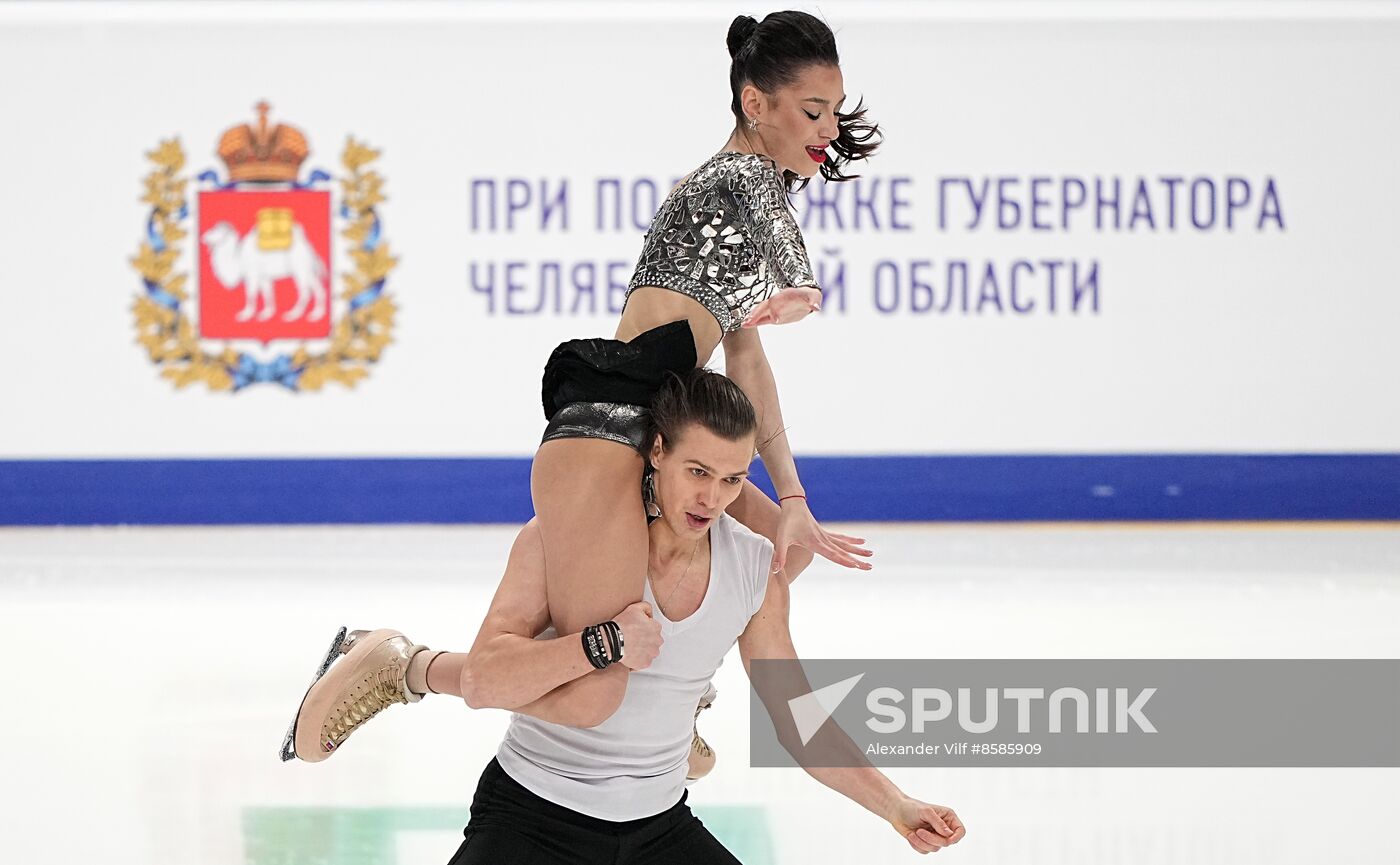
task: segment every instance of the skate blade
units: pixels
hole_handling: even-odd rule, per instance
[[[323,660],[318,667],[308,691],[327,671],[337,656],[341,654],[347,635],[347,628],[342,626],[336,634]],[[300,712],[300,705],[297,714],[295,714],[283,740],[280,752],[281,761],[286,762],[296,758],[294,742],[296,729],[296,719]]]

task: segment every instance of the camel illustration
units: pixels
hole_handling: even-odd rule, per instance
[[[300,223],[292,224],[292,241],[289,248],[280,250],[259,249],[257,227],[241,237],[231,223],[221,221],[204,232],[200,239],[209,250],[211,266],[216,278],[230,291],[244,285],[246,301],[242,310],[234,316],[237,321],[247,321],[257,313],[257,321],[266,321],[276,313],[274,281],[291,276],[297,287],[297,299],[292,309],[281,317],[285,322],[302,318],[308,304],[312,303],[312,311],[307,320],[318,321],[326,315],[328,288],[325,284],[326,267],[308,241]],[[259,300],[263,309],[258,312]]]

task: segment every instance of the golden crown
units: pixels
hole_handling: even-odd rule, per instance
[[[309,148],[303,134],[293,127],[281,123],[269,128],[267,116],[271,106],[263,100],[255,106],[259,116],[256,128],[246,124],[231,127],[223,134],[218,147],[218,154],[227,166],[231,181],[295,182],[301,164],[309,154]]]

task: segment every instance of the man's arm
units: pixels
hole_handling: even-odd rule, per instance
[[[579,632],[544,640],[535,639],[549,624],[543,552],[537,521],[533,518],[521,531],[512,547],[507,567],[463,669],[461,680],[462,698],[473,708],[504,708],[552,722],[583,727],[596,726],[609,716],[601,711],[602,703],[591,696],[605,690],[604,677],[626,677],[629,668],[618,662],[601,671],[593,668],[584,652]],[[633,604],[616,618],[625,635],[624,658],[640,670],[655,656],[647,631],[654,627],[647,604]]]
[[[810,776],[889,822],[915,850],[926,853],[959,841],[966,832],[952,809],[909,798],[881,772],[869,764],[860,750],[835,723],[824,724],[812,741],[826,739],[818,745],[849,755],[851,759],[838,761],[854,765],[836,767],[802,766]],[[790,590],[784,573],[770,575],[763,603],[739,639],[740,653],[747,673],[753,678],[751,662],[757,659],[798,660],[789,629]],[[770,677],[781,681],[765,682],[758,692],[773,722],[780,742],[800,762],[801,740],[796,731],[788,701],[812,691],[804,676]]]

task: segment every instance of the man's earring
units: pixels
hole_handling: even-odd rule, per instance
[[[647,470],[644,475],[643,490],[644,511],[648,517],[656,518],[661,516],[661,510],[656,500],[656,496],[654,480],[654,470]]]

